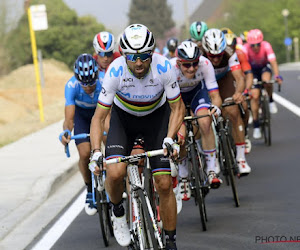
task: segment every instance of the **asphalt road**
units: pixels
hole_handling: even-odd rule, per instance
[[[219,190],[211,190],[206,200],[208,219],[208,228],[207,232],[202,232],[198,208],[194,204],[192,199],[188,202],[184,202],[183,210],[178,217],[177,236],[178,249],[300,249],[300,215],[299,211],[300,203],[299,185],[300,167],[298,158],[300,151],[300,117],[278,104],[279,112],[272,116],[272,146],[268,147],[264,145],[262,140],[252,141],[252,151],[248,156],[248,160],[253,172],[248,176],[237,180],[237,184],[241,207],[235,208],[230,187],[223,185]],[[54,250],[63,250],[67,249],[78,250],[87,249],[91,250],[104,248],[102,240],[97,216],[89,217],[82,211],[52,248]],[[289,100],[300,107],[300,71],[282,72],[285,82],[279,95]],[[113,238],[109,249],[121,249]],[[297,242],[277,242],[273,241],[299,241]]]

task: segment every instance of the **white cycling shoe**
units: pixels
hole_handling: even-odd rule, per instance
[[[256,139],[260,139],[262,136],[260,128],[254,128],[253,131],[253,138]]]
[[[214,189],[218,189],[222,183],[222,180],[221,179],[217,177],[216,173],[213,171],[209,171],[208,177],[208,181],[211,188]]]
[[[251,171],[251,169],[249,165],[248,164],[245,159],[240,158],[240,159],[237,160],[237,162],[239,170],[240,176],[244,176],[248,175]]]
[[[182,199],[180,191],[179,182],[174,189],[173,187],[173,191],[175,195],[177,207],[177,214],[179,214],[181,212],[182,208]]]
[[[87,214],[91,216],[95,215],[97,213],[97,209],[93,204],[92,193],[87,193],[86,197],[85,206],[85,210],[86,214]]]
[[[245,153],[248,154],[251,152],[252,145],[250,139],[247,137],[249,136],[245,137]]]
[[[180,194],[182,200],[187,201],[190,199],[191,195],[190,182],[185,178],[181,178],[179,182]]]
[[[125,213],[122,217],[116,217],[112,211],[112,218],[113,226],[114,236],[119,245],[123,247],[129,246],[131,242],[131,238],[129,229],[127,224],[126,215]]]
[[[278,110],[277,106],[275,102],[270,102],[269,105],[270,112],[271,114],[275,114],[279,111]]]

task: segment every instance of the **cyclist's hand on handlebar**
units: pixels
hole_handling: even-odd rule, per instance
[[[244,99],[243,93],[237,92],[232,96],[233,101],[238,104],[239,103],[243,102],[245,98]]]
[[[71,131],[67,129],[68,130],[64,130],[59,136],[59,139],[64,146],[65,146],[70,142],[71,138]]]
[[[93,153],[93,154],[90,159],[89,167],[90,171],[94,173],[94,174],[98,176],[99,175],[102,168],[103,162],[103,156],[101,152],[97,152]]]
[[[221,114],[221,112],[220,108],[215,105],[211,104],[210,108],[208,109],[209,115],[214,115],[217,119]]]
[[[168,137],[167,137],[165,138],[164,139],[163,144],[162,146],[164,150],[164,155],[166,156],[170,153],[170,157],[176,159],[178,158],[180,152],[180,148],[178,144],[174,142],[172,138]],[[167,147],[168,143],[172,148],[173,152],[172,152],[168,152]]]
[[[274,77],[276,82],[279,84],[282,84],[283,80],[283,77],[280,75],[275,75],[275,77]]]

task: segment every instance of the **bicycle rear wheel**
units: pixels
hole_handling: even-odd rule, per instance
[[[191,144],[190,147],[190,154],[192,166],[192,174],[191,179],[193,186],[194,196],[196,204],[199,208],[200,217],[202,226],[202,230],[205,231],[207,230],[207,223],[206,225],[207,220],[207,216],[206,211],[205,202],[201,186],[201,180],[200,171],[202,171],[203,171],[203,167],[201,170],[199,168],[199,158],[197,159],[198,156],[196,151],[195,144]]]

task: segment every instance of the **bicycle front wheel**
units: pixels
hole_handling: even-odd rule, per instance
[[[102,236],[104,244],[107,248],[109,245],[109,235],[110,233],[112,237],[113,235],[113,230],[111,221],[110,210],[110,206],[108,202],[107,203],[107,198],[105,190],[100,191],[97,189],[98,185],[96,185],[95,191],[96,193],[96,198],[97,208]],[[97,183],[97,176],[95,176],[96,182]]]
[[[231,148],[231,144],[229,138],[225,135],[223,134],[221,137],[222,143],[221,143],[223,154],[224,154],[226,171],[228,173],[232,191],[235,204],[236,208],[240,206],[237,190],[235,180],[234,170],[236,166],[235,165],[234,153],[232,149]]]
[[[263,124],[264,122],[263,131],[265,144],[268,146],[271,146],[271,118],[270,114],[269,105],[267,98],[264,98],[263,101],[263,109],[262,107],[263,113]]]
[[[150,215],[149,209],[147,205],[146,199],[144,193],[142,189],[138,189],[137,192],[139,201],[141,206],[140,207],[140,215],[142,222],[142,230],[145,237],[145,249],[159,249],[158,246],[158,242],[155,236],[154,227],[154,223]]]
[[[206,226],[207,217],[206,213],[205,202],[201,186],[200,172],[199,167],[199,160],[201,159],[197,159],[198,156],[196,152],[195,145],[196,144],[191,144],[190,148],[190,152],[192,167],[192,179],[194,186],[193,188],[194,190],[195,201],[199,208],[200,217],[202,226],[202,230],[205,231],[207,230],[207,224]]]

